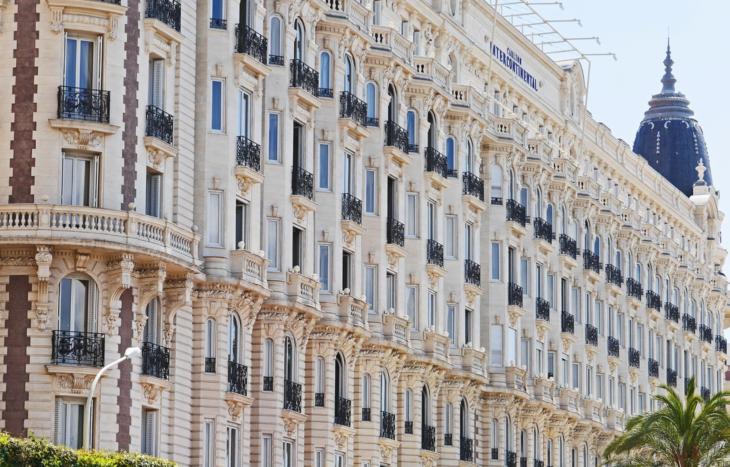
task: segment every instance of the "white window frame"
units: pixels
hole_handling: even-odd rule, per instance
[[[491,280],[493,282],[501,282],[501,271],[502,263],[501,246],[501,242],[491,242]]]
[[[209,129],[211,133],[221,134],[225,134],[226,130],[226,122],[225,118],[226,112],[226,79],[214,77],[211,80],[210,105],[211,118],[209,125]],[[214,83],[220,83],[221,90],[220,115],[220,129],[213,128],[213,114],[214,96]]]
[[[445,215],[445,222],[444,232],[445,240],[445,247],[444,251],[445,255],[445,259],[458,259],[458,218],[454,215]]]
[[[406,231],[405,233],[407,238],[418,238],[419,234],[419,200],[418,193],[412,192],[408,192],[406,195]]]
[[[319,243],[317,252],[318,266],[317,271],[318,269],[319,280],[322,284],[320,291],[320,293],[327,294],[332,294],[332,252],[333,249],[331,244],[327,243]],[[326,250],[328,258],[325,265],[326,271],[323,270],[323,260],[322,256],[323,250]]]
[[[321,142],[318,144],[317,163],[317,191],[328,192],[332,192],[332,176],[331,172],[332,162],[332,149],[331,144],[325,142]],[[323,157],[322,150],[326,148],[326,165],[322,161]],[[323,177],[322,170],[323,166],[326,167],[326,175]],[[324,187],[323,184],[323,180],[324,178]]]
[[[377,169],[366,169],[365,174],[365,190],[364,211],[365,215],[377,216],[378,210],[378,173]],[[372,196],[372,210],[368,210],[368,193],[370,189],[370,182],[372,182],[372,188],[371,186]]]
[[[205,419],[204,422],[203,445],[203,467],[214,467],[215,463],[214,459],[215,449],[215,421],[212,419]],[[263,467],[272,467],[267,465],[262,463]]]
[[[225,205],[224,192],[216,190],[208,190],[207,214],[206,245],[212,247],[223,247],[224,245],[223,225],[224,225],[223,219],[225,210]],[[212,208],[212,203],[215,197],[218,199],[218,209],[216,210]],[[212,234],[213,230],[210,227],[217,224],[217,235]]]
[[[281,220],[278,218],[267,218],[267,243],[266,247],[267,257],[270,261],[268,266],[268,270],[275,271],[280,271],[281,265]],[[269,236],[271,226],[275,224],[276,228],[276,238],[273,247],[275,251],[273,251],[274,255],[272,257],[272,240],[270,234]]]
[[[406,312],[411,322],[413,328],[418,328],[418,314],[419,306],[418,308],[419,289],[417,285],[406,285]]]
[[[378,297],[377,293],[378,287],[378,269],[377,265],[367,264],[364,267],[364,283],[365,281],[364,289],[367,302],[369,307],[368,311],[377,310],[377,301]],[[370,279],[372,279],[370,284],[369,285]]]
[[[282,115],[278,112],[268,112],[266,121],[267,131],[267,137],[266,142],[267,146],[266,150],[267,156],[266,163],[272,163],[281,164],[282,162],[281,154],[282,150],[281,139],[281,129]],[[272,152],[271,147],[272,135],[271,122],[273,117],[275,117],[277,122],[277,130],[274,139],[276,143],[276,149],[275,158],[271,159]]]
[[[159,413],[157,410],[143,409],[142,414],[141,439],[141,447],[140,451],[144,454],[151,456],[157,456],[158,438],[158,417]]]

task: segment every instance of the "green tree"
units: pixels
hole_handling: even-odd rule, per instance
[[[627,423],[624,434],[610,442],[604,451],[605,463],[617,467],[730,467],[730,416],[724,406],[730,403],[730,392],[719,392],[705,401],[696,391],[694,377],[688,383],[686,401],[683,401],[675,389],[666,385],[660,386],[667,394],[654,396],[654,400],[661,404],[661,408],[653,412],[632,417]]]

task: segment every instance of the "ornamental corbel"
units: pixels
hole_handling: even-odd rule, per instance
[[[38,245],[35,257],[35,262],[37,267],[38,291],[35,308],[36,316],[38,319],[38,330],[45,331],[49,317],[49,311],[50,307],[48,301],[48,281],[50,277],[50,267],[53,258],[51,252],[52,246]]]
[[[106,273],[108,280],[110,294],[109,305],[104,321],[106,328],[106,332],[109,337],[113,336],[118,328],[119,316],[121,309],[121,296],[123,292],[131,286],[132,275],[134,268],[133,255],[129,254],[122,254],[107,262],[107,269]]]

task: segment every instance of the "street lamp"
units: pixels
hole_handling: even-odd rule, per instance
[[[90,387],[89,392],[84,410],[83,431],[83,446],[85,450],[91,450],[90,441],[91,411],[92,398],[96,386],[103,374],[108,370],[126,360],[135,357],[141,353],[141,349],[138,347],[130,347],[126,349],[123,357],[103,367],[97,374]]]

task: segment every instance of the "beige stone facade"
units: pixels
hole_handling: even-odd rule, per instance
[[[267,467],[524,466],[588,467],[596,465],[607,442],[621,432],[627,416],[655,408],[651,398],[665,381],[681,389],[692,374],[707,394],[720,390],[728,352],[722,334],[728,303],[716,187],[698,184],[690,199],[681,193],[585,110],[584,75],[579,61],[554,62],[500,16],[484,1],[194,1],[0,0],[0,340],[0,429],[79,446],[80,414],[94,374],[130,346],[143,346],[143,357],[109,371],[94,395],[93,447],[148,452],[187,466]]]

